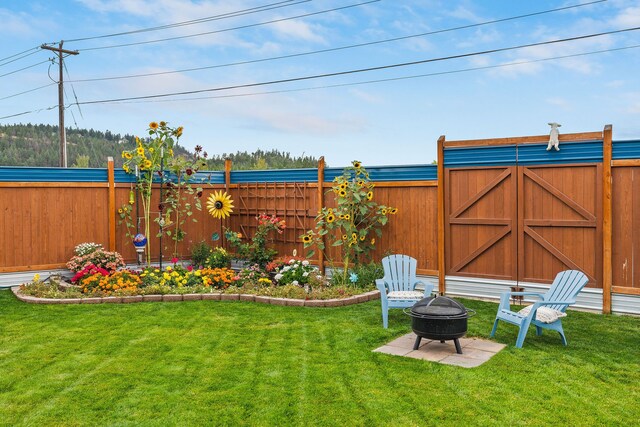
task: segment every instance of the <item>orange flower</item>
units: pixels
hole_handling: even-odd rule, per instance
[[[157,122],[152,122],[149,124],[149,128],[153,130],[156,130],[158,127],[159,126]]]

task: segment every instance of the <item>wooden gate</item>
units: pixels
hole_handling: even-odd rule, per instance
[[[496,278],[507,280],[517,280],[517,262],[515,257],[517,252],[517,239],[515,235],[516,226],[515,222],[517,209],[516,184],[516,167],[505,167],[476,168],[470,169],[446,169],[445,211],[447,212],[445,230],[447,250],[446,267],[447,274],[465,276]]]
[[[602,187],[602,142],[594,140],[564,144],[561,152],[545,151],[546,146],[525,137],[522,141],[511,139],[492,141],[459,141],[444,143],[444,187],[445,273],[449,275],[531,282],[550,283],[559,271],[569,269],[582,270],[589,278],[589,287],[602,287],[603,272]]]
[[[584,164],[582,165],[543,166],[518,166],[518,251],[519,255],[518,280],[529,282],[550,282],[557,272],[566,269],[576,269],[584,272],[590,278],[589,286],[601,288],[602,270],[602,230],[601,223],[602,201],[601,196],[602,164]]]

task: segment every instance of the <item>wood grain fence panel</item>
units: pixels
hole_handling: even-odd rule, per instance
[[[517,251],[517,242],[514,236],[516,211],[516,186],[515,167],[487,167],[489,168],[447,169],[445,184],[447,242],[446,265],[447,274],[474,277],[489,277],[515,281],[517,268],[515,255]]]
[[[633,293],[640,290],[640,234],[639,230],[640,226],[640,167],[613,167],[612,171],[613,179],[612,210],[613,214],[612,223],[613,230],[612,239],[612,267],[614,292]]]
[[[523,281],[548,283],[553,280],[557,272],[569,268],[582,270],[590,277],[590,287],[601,287],[601,278],[602,236],[598,219],[601,215],[601,167],[596,164],[585,165],[537,166],[524,167],[521,176],[522,200],[521,205],[523,226],[518,239],[522,240],[521,246],[523,249],[519,279]]]

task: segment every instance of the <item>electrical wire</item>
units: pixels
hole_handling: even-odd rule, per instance
[[[47,60],[36,63],[7,73],[0,75],[0,78],[3,77],[13,74],[14,74],[27,69],[32,68],[41,64],[51,61],[51,59],[47,59]]]
[[[72,91],[75,101],[75,105],[77,105],[81,118],[84,119],[82,111],[79,104],[78,103],[78,99],[73,83],[70,83]],[[67,62],[63,62],[63,66],[69,80],[70,82],[71,80],[70,75],[67,68],[66,63]],[[74,123],[75,121],[75,116],[74,118]],[[77,123],[76,126],[77,128]]]
[[[166,38],[121,44],[80,49],[78,51],[86,51],[99,50],[140,45],[162,42],[189,38],[220,33],[241,29],[251,28],[295,19],[308,17],[336,11],[365,5],[382,1],[380,0],[368,0],[368,1],[335,8],[318,11],[290,17],[277,19],[268,21],[223,29],[181,36],[170,37]]]
[[[53,109],[58,108],[58,105],[54,105],[54,106],[42,108],[14,114],[0,117],[0,120],[24,115],[34,113],[38,113],[44,111],[48,111]]]
[[[271,85],[324,78],[390,69],[444,61],[483,55],[538,46],[555,44],[587,39],[606,35],[623,33],[638,30],[640,27],[635,27],[566,38],[494,49],[427,59],[379,66],[306,76],[297,77],[261,82],[241,84],[228,86],[204,89],[150,95],[102,100],[86,101],[79,104],[83,105],[90,104],[109,103],[119,101],[159,98],[173,96],[195,94],[199,93],[224,91],[228,90]]]
[[[40,47],[41,46],[37,46],[32,48],[31,48],[21,52],[8,56],[4,58],[0,59],[0,62],[4,62],[5,60],[13,58],[20,55],[24,54],[33,50],[35,51],[39,51]]]
[[[18,57],[5,62],[0,64],[0,67],[7,65],[16,61],[18,61],[25,58],[35,54],[38,53],[38,50],[33,50],[35,51],[30,52]]]
[[[293,6],[298,4],[310,2],[314,0],[300,0],[296,1],[292,0],[288,0],[255,7],[234,12],[229,12],[202,18],[165,25],[134,30],[97,36],[87,37],[65,40],[67,43],[120,36],[124,35],[128,35],[173,28],[218,20],[246,15],[248,14],[271,10],[283,7]]]
[[[8,99],[32,92],[48,87],[55,85],[57,83],[48,83],[48,84],[31,89],[7,96],[0,98],[0,102],[2,100]]]
[[[584,3],[558,8],[541,11],[520,15],[461,26],[437,30],[416,34],[343,46],[312,51],[259,59],[242,61],[176,70],[128,75],[92,78],[73,80],[73,82],[85,82],[114,80],[155,76],[197,71],[271,61],[338,51],[398,41],[459,30],[466,29],[535,16],[561,11],[607,1],[608,0],[599,0],[588,3]]]

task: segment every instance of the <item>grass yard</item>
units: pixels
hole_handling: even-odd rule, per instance
[[[502,323],[496,340],[510,345],[484,365],[470,369],[375,353],[370,350],[410,331],[410,319],[399,310],[390,310],[390,329],[382,329],[379,301],[333,309],[273,306],[253,303],[208,301],[111,305],[30,305],[19,302],[9,291],[0,291],[0,425],[153,425],[274,425],[363,426],[386,425],[410,426],[443,425],[638,425],[640,414],[640,318],[570,312],[564,324],[570,347],[563,347],[555,332],[537,338],[532,327],[523,349],[514,349],[517,328]],[[498,304],[463,299],[463,303],[479,313],[469,320],[469,336],[488,337]]]

